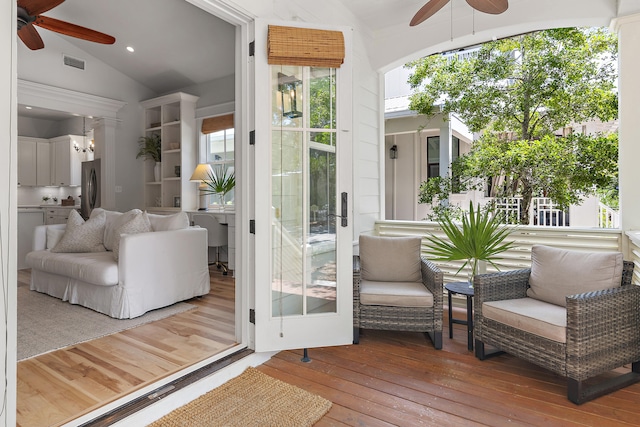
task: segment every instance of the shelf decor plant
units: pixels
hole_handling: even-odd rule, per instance
[[[221,165],[217,165],[213,171],[214,172],[208,172],[208,179],[203,181],[207,189],[200,191],[206,195],[218,195],[219,199],[219,205],[223,207],[225,197],[235,186],[235,175],[233,171],[230,171]]]
[[[139,149],[136,158],[142,157],[146,160],[151,160],[155,161],[154,170],[154,179],[156,182],[160,180],[161,156],[161,137],[157,134],[150,134],[152,135],[140,137],[138,141]]]
[[[470,286],[473,287],[473,280],[478,271],[480,261],[488,262],[494,267],[499,270],[494,261],[500,259],[499,254],[513,247],[514,242],[504,242],[512,230],[500,222],[500,217],[490,210],[482,211],[479,205],[475,210],[472,202],[469,202],[469,212],[463,215],[460,225],[449,215],[443,214],[439,217],[438,221],[447,239],[443,239],[434,235],[425,237],[433,246],[425,251],[435,260],[448,261],[465,260],[456,275],[468,265],[472,268],[469,277]]]

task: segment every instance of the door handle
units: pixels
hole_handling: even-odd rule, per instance
[[[346,192],[342,192],[341,195],[341,215],[334,214],[330,214],[327,216],[332,217],[337,217],[341,218],[341,226],[343,227],[347,227],[348,223],[348,196]]]

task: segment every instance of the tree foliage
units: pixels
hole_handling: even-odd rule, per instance
[[[617,140],[616,136],[555,135],[556,131],[574,123],[585,122],[596,118],[606,122],[617,117],[616,69],[614,65],[617,54],[617,40],[604,29],[563,28],[541,31],[486,43],[474,54],[460,60],[457,56],[434,55],[408,64],[414,70],[409,80],[414,89],[410,108],[426,115],[433,115],[433,105],[440,105],[443,112],[457,114],[472,131],[482,133],[469,154],[460,157],[452,166],[452,173],[461,189],[485,183],[484,179],[501,177],[505,178],[493,189],[495,196],[521,196],[524,201],[523,223],[528,221],[526,214],[532,197],[545,195],[564,207],[579,202],[582,197],[600,188],[610,187],[617,176]],[[432,184],[422,183],[420,202],[443,200],[443,193],[452,187],[452,180],[440,179]]]

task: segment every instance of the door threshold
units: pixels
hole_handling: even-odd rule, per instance
[[[104,427],[111,426],[116,423],[176,392],[254,353],[252,349],[244,348],[219,360],[213,362],[160,387],[96,418],[80,425],[80,427]]]

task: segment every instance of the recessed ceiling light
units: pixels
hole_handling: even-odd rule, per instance
[[[25,106],[26,109],[30,110],[33,108],[30,106]]]
[[[132,46],[128,46],[127,45],[126,50],[132,53],[134,52],[134,48]]]

